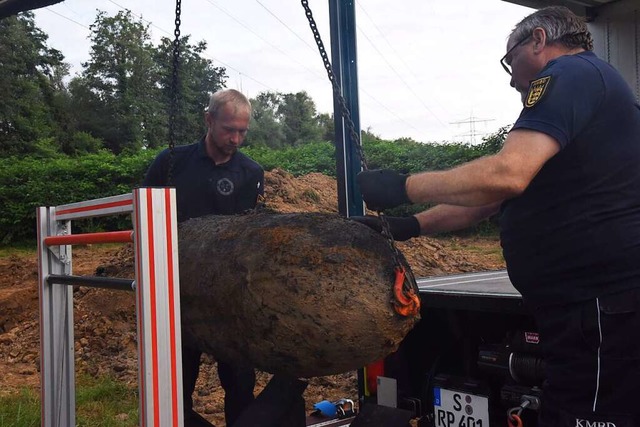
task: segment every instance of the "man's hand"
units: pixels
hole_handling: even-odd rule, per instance
[[[379,169],[377,170],[366,171],[360,172],[357,176],[357,181],[364,200],[367,206],[371,209],[376,211],[394,207],[411,202],[408,197],[405,185],[408,175],[403,175],[391,170],[385,169]]]
[[[401,241],[405,241],[411,238],[419,236],[421,231],[419,222],[415,216],[403,217],[394,217],[384,216],[389,225],[389,228],[394,240]],[[374,230],[381,233],[382,231],[382,223],[379,217],[370,215],[365,216],[353,216],[348,218],[368,226]]]

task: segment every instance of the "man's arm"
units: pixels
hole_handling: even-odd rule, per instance
[[[498,212],[501,202],[479,207],[467,207],[451,205],[439,205],[412,216],[402,217],[385,216],[386,220],[389,226],[389,230],[394,239],[398,241],[404,241],[422,235],[434,235],[445,232],[460,230],[472,226]],[[349,218],[368,226],[378,232],[382,232],[383,227],[380,217],[372,215],[354,216]]]
[[[472,161],[458,167],[444,171],[432,172],[425,172],[410,176],[402,175],[390,170],[362,171],[358,176],[358,181],[363,197],[369,208],[376,210],[382,210],[408,203],[437,203],[435,207],[410,217],[389,220],[393,235],[396,228],[401,241],[421,234],[429,235],[462,229],[475,224],[497,212],[503,201],[521,194],[527,187],[547,161],[560,151],[560,147],[555,139],[543,133],[524,129],[518,129],[509,133],[503,147],[499,153]],[[372,218],[359,217],[355,219],[377,230],[381,227]]]
[[[560,147],[554,138],[540,132],[523,129],[518,129],[509,133],[501,151],[495,155],[484,157],[446,171],[426,172],[409,176],[406,182],[407,197],[414,203],[422,203],[427,202],[471,207],[490,205],[518,195],[522,193],[547,161],[560,151]]]
[[[488,205],[476,207],[470,207],[441,204],[427,210],[414,215],[420,224],[420,235],[434,235],[445,232],[449,232],[464,229],[474,225],[498,212],[501,202],[496,202]]]

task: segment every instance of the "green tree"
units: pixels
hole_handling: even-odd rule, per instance
[[[494,133],[482,138],[482,143],[474,147],[478,151],[480,155],[487,155],[496,154],[502,147],[509,131],[510,127],[501,127]]]
[[[94,137],[88,133],[79,129],[78,112],[83,111],[90,112],[90,109],[80,109],[73,97],[70,89],[72,85],[65,85],[63,78],[69,74],[69,64],[62,64],[54,70],[54,74],[52,79],[53,89],[48,98],[52,107],[52,111],[53,117],[57,125],[52,135],[53,139],[59,150],[64,154],[75,157],[86,154],[92,153],[96,153],[103,148],[103,141]]]
[[[83,134],[88,135],[97,140],[101,141],[101,145],[104,145],[104,138],[109,136],[111,115],[107,104],[103,102],[100,96],[92,90],[86,78],[78,76],[70,80],[67,90],[69,97],[66,101],[72,105],[71,116],[71,120],[75,123],[74,128]],[[117,130],[113,130],[113,134],[110,138],[117,138]],[[74,150],[70,148],[68,154],[72,154]]]
[[[60,81],[65,71],[62,54],[57,50],[47,46],[48,36],[35,25],[32,12],[0,20],[0,99],[0,155],[4,157],[14,155],[28,155],[40,152],[42,147],[47,146],[45,152],[57,151],[56,142],[49,139],[57,130],[54,97],[56,83]]]
[[[320,138],[324,141],[334,141],[335,137],[335,127],[334,114],[322,113],[317,116],[317,120],[318,124],[321,129],[321,133]]]
[[[247,135],[246,146],[259,145],[274,148],[282,148],[285,144],[285,139],[284,130],[278,110],[281,104],[282,95],[277,92],[267,92],[260,92],[257,97],[251,100],[252,108],[252,117],[250,125],[250,130]]]
[[[80,129],[104,141],[106,147],[116,154],[126,150],[135,151],[142,147],[153,147],[159,144],[159,131],[165,119],[165,110],[162,105],[160,90],[157,85],[159,73],[154,57],[154,48],[150,41],[148,26],[139,21],[134,20],[130,11],[120,11],[116,16],[110,17],[100,10],[91,28],[91,42],[90,59],[83,64],[84,70],[81,77],[73,81],[72,92],[75,103],[88,109],[78,109]]]
[[[330,115],[324,114],[317,115],[315,103],[306,92],[290,93],[270,92],[262,92],[255,98],[251,100],[253,109],[251,128],[247,138],[247,145],[262,145],[273,148],[279,148],[297,146],[313,142],[333,140],[333,121]]]
[[[281,118],[285,139],[285,144],[289,146],[297,146],[302,144],[321,140],[323,132],[318,121],[315,102],[305,91],[295,93],[291,93],[282,95],[282,100],[277,111]]]
[[[207,43],[203,41],[190,45],[189,36],[180,38],[178,77],[179,86],[178,93],[178,102],[175,120],[175,131],[176,145],[189,143],[204,133],[204,112],[208,105],[210,94],[224,87],[227,77],[225,67],[214,67],[212,60],[204,58],[203,55],[207,48]],[[168,118],[171,113],[170,108],[173,95],[172,88],[173,68],[173,41],[163,37],[155,52],[155,60],[161,73],[159,81],[162,95],[163,110],[166,120],[163,126],[160,140],[165,143],[168,139],[166,131],[168,127]]]

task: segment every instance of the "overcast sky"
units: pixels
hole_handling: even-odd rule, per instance
[[[520,97],[509,85],[509,77],[498,63],[505,50],[506,40],[514,24],[534,10],[497,0],[356,0],[358,75],[361,126],[386,139],[409,137],[422,142],[441,141],[480,142],[482,135],[515,122],[521,108]],[[300,0],[182,0],[182,35],[190,34],[192,42],[205,40],[208,44],[207,58],[228,70],[227,87],[239,89],[251,98],[264,91],[293,92],[305,91],[314,99],[319,112],[333,112],[332,91]],[[80,71],[80,63],[89,59],[89,29],[99,9],[112,16],[126,7],[137,17],[149,23],[154,44],[162,37],[173,38],[175,2],[162,0],[66,0],[61,3],[35,11],[36,24],[49,35],[49,45],[62,51],[74,74]],[[326,48],[330,52],[328,0],[308,0]]]

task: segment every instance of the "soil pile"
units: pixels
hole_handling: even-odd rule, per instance
[[[100,289],[78,288],[74,290],[75,344],[76,371],[96,376],[105,375],[112,376],[132,386],[137,387],[137,369],[134,294]],[[4,374],[0,377],[0,393],[12,393],[23,387],[39,388],[39,343],[37,269],[36,250],[0,258],[0,368]],[[497,239],[430,238],[421,237],[397,244],[418,277],[450,273],[481,271],[504,268]],[[315,173],[296,178],[281,170],[266,172],[265,194],[267,207],[279,212],[337,212],[336,179]],[[113,277],[131,277],[132,249],[127,246],[82,246],[73,248],[73,274],[78,275],[102,274]],[[205,354],[194,400],[196,409],[217,426],[224,426],[223,407],[223,394],[215,369],[215,361]],[[312,378],[304,396],[310,411],[314,403],[326,399],[357,398],[357,389],[355,371],[344,374]],[[256,392],[260,391],[269,379],[269,374],[259,372]]]

